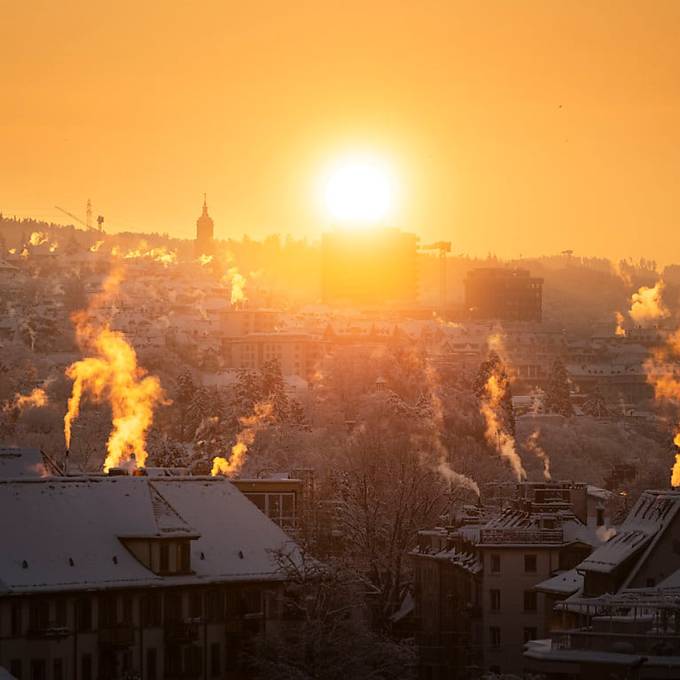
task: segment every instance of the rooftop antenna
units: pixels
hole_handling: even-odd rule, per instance
[[[93,228],[92,227],[92,207],[91,200],[88,198],[86,206],[86,227],[89,229]]]

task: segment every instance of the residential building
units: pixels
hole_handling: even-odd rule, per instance
[[[680,677],[680,511],[680,490],[649,490],[642,494],[616,533],[577,566],[573,581],[556,604],[549,636],[527,646],[525,657],[525,669],[558,680],[611,677],[660,680]],[[542,583],[538,589],[550,588],[550,584]]]
[[[224,478],[196,477],[100,476],[60,477],[0,479],[0,534],[3,538],[0,564],[0,663],[18,679],[73,680],[111,680],[133,677],[149,680],[189,678],[246,678],[243,654],[255,637],[277,628],[280,611],[279,593],[285,581],[275,556],[279,550],[297,554],[292,540]]]
[[[498,672],[521,672],[524,664],[522,653],[525,642],[545,635],[552,609],[546,607],[546,595],[534,588],[549,578],[572,569],[599,543],[598,529],[608,525],[608,492],[572,482],[525,482],[517,485],[513,498],[499,503],[499,498],[491,498],[491,505],[468,511],[447,526],[421,533],[418,548],[412,553],[415,569],[416,622],[422,678],[438,680],[463,678],[472,667]]]

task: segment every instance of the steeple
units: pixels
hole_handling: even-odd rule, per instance
[[[198,256],[205,254],[211,254],[213,246],[213,236],[214,224],[212,218],[208,215],[207,196],[204,192],[204,201],[201,215],[196,222],[196,251]]]

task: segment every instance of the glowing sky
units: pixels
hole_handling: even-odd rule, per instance
[[[3,3],[0,51],[2,98],[0,109],[0,211],[58,220],[55,203],[82,214],[88,196],[110,225],[191,236],[205,190],[218,236],[262,235],[275,231],[315,237],[326,225],[313,196],[316,179],[327,163],[349,150],[366,149],[388,159],[406,189],[395,223],[428,239],[452,239],[456,252],[526,255],[572,248],[579,254],[641,254],[665,259],[680,247],[680,1],[456,1],[344,0],[340,2],[120,1],[27,0]]]

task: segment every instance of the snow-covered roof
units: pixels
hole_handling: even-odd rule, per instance
[[[271,551],[295,548],[288,537],[229,482],[222,478],[188,477],[181,478],[111,477],[103,476],[14,480],[0,480],[0,534],[3,538],[3,548],[0,552],[0,592],[25,592],[183,584],[254,580],[281,580]],[[190,538],[192,575],[160,576],[150,571],[125,548],[121,540],[132,537],[183,537]]]
[[[32,448],[18,448],[2,447],[0,450],[0,479],[22,478],[29,477],[41,477],[46,475],[47,471],[44,462],[42,453],[38,449]]]
[[[576,569],[560,572],[554,576],[543,581],[536,586],[535,589],[546,593],[569,595],[575,593],[583,586],[583,575],[578,573]]]
[[[649,549],[675,517],[680,507],[680,491],[648,491],[642,494],[614,537],[595,550],[590,556],[579,565],[579,569],[608,573],[612,571],[619,565],[645,547]]]

